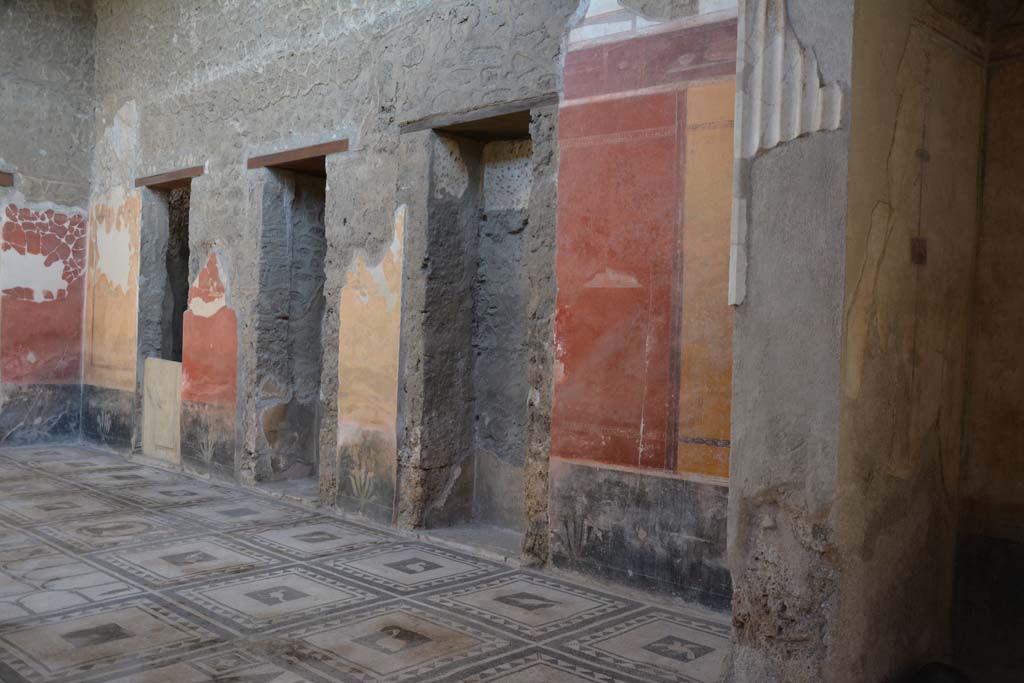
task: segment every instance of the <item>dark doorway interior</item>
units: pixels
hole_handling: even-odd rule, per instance
[[[169,229],[165,263],[167,283],[162,304],[161,325],[161,357],[166,360],[182,362],[183,316],[188,304],[189,276],[189,229],[190,187],[186,186],[168,191],[168,217]]]

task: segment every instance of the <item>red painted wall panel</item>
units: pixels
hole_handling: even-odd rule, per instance
[[[726,301],[731,196],[733,77],[735,71],[736,21],[728,21],[658,32],[572,51],[566,56],[565,99],[561,108],[557,268],[558,291],[555,330],[556,373],[551,438],[552,456],[621,466],[667,470],[718,478],[727,477],[731,371],[731,312]]]
[[[556,323],[557,392],[553,418],[552,451],[557,455],[627,465],[662,468],[665,464],[671,354],[673,255],[676,249],[679,196],[679,154],[680,94],[668,93],[563,108],[560,122],[559,223],[557,277],[559,289]]]
[[[199,274],[189,293],[189,309],[185,312],[183,320],[182,400],[234,408],[237,394],[237,318],[235,313],[226,303],[226,287],[221,275],[216,254],[211,254],[206,266]]]
[[[3,283],[0,306],[0,378],[5,384],[74,384],[80,380],[81,341],[87,220],[84,215],[51,210],[35,210],[10,204],[4,208],[2,236],[3,269],[0,273]]]

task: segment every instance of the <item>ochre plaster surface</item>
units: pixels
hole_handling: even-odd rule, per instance
[[[94,198],[90,207],[89,272],[87,290],[85,336],[85,383],[95,386],[134,392],[136,377],[136,342],[141,195],[138,191],[116,188],[110,192]]]
[[[390,507],[394,488],[396,453],[395,429],[397,420],[399,343],[400,338],[403,237],[407,208],[403,205],[395,210],[393,240],[380,262],[374,265],[368,264],[365,254],[359,254],[346,275],[340,296],[339,316],[338,407],[338,441],[342,481],[339,487],[342,494],[355,499],[362,507],[369,503]]]
[[[687,96],[685,177],[682,244],[681,309],[681,354],[678,422],[677,471],[728,478],[731,399],[732,389],[732,309],[728,305],[729,239],[735,83],[732,79],[713,84],[688,88]]]

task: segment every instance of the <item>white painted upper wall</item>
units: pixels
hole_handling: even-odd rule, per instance
[[[0,251],[0,290],[23,288],[33,290],[33,301],[40,302],[48,300],[45,294],[49,293],[51,299],[55,299],[68,289],[68,283],[63,279],[64,261],[57,260],[46,266],[47,256],[42,254],[19,254],[14,248]]]
[[[123,292],[127,292],[131,285],[131,235],[128,229],[107,229],[97,226],[95,235],[96,263],[97,268],[115,287],[120,288]]]
[[[570,45],[594,40],[611,38],[626,39],[649,29],[673,22],[650,20],[622,6],[619,0],[591,0],[583,19],[579,25],[570,32],[569,40]],[[683,19],[688,21],[692,17],[727,11],[733,11],[737,8],[738,0],[701,0],[696,13]]]

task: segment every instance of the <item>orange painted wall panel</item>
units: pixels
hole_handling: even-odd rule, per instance
[[[682,244],[680,362],[680,382],[677,439],[677,471],[728,477],[732,368],[732,311],[728,304],[728,286],[733,158],[734,81],[730,80],[712,85],[691,87],[687,91],[685,202]]]
[[[339,315],[338,418],[339,500],[345,507],[390,523],[394,496],[397,456],[396,428],[398,411],[398,401],[403,250],[407,206],[401,205],[394,214],[392,243],[378,263],[368,262],[365,254],[358,254],[346,273],[340,297]]]

